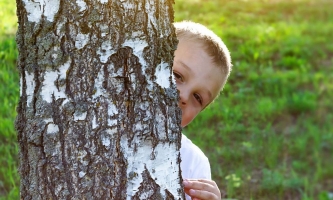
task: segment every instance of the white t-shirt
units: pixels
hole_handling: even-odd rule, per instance
[[[184,135],[182,134],[180,153],[181,155],[181,165],[182,175],[183,179],[211,179],[211,173],[210,164],[208,159],[203,152]],[[192,199],[187,195],[186,195],[186,199]]]

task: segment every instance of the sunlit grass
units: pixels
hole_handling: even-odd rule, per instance
[[[4,36],[13,35],[15,34],[17,27],[16,9],[16,5],[15,1],[9,0],[1,0],[0,5],[1,5],[0,14],[0,39]]]

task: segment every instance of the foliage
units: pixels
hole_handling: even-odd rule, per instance
[[[175,9],[175,20],[179,21],[184,19],[199,22],[209,27],[223,39],[231,51],[234,67],[228,82],[218,99],[201,113],[184,131],[206,154],[210,160],[214,179],[222,190],[226,192],[228,198],[247,199],[299,199],[310,200],[314,199],[325,200],[333,199],[333,170],[331,166],[333,162],[332,154],[333,150],[333,106],[330,101],[333,97],[333,44],[331,40],[333,27],[333,2],[325,0],[208,0],[176,0]],[[17,174],[18,161],[16,135],[13,124],[16,115],[15,108],[18,102],[19,92],[19,78],[15,65],[17,54],[15,40],[16,23],[15,8],[15,1],[1,0],[0,5],[0,152],[0,199],[19,199],[19,178]]]

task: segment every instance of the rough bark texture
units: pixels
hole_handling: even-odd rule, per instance
[[[21,94],[16,122],[20,151],[21,199],[183,199],[184,195],[181,185],[179,148],[181,139],[180,111],[177,107],[177,93],[171,75],[173,56],[177,41],[172,25],[173,19],[173,1],[164,0],[17,0],[19,27],[17,35],[17,42],[19,51],[18,66],[21,77]]]

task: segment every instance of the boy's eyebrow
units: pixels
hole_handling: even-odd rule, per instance
[[[192,71],[191,68],[181,61],[178,61],[181,65],[189,71]]]
[[[191,68],[181,61],[176,61],[178,62],[185,68],[187,69],[185,70],[192,72]],[[206,89],[208,96],[209,101],[212,97],[212,94],[209,89]],[[211,100],[210,102],[208,102],[206,106],[209,104],[210,104]]]

